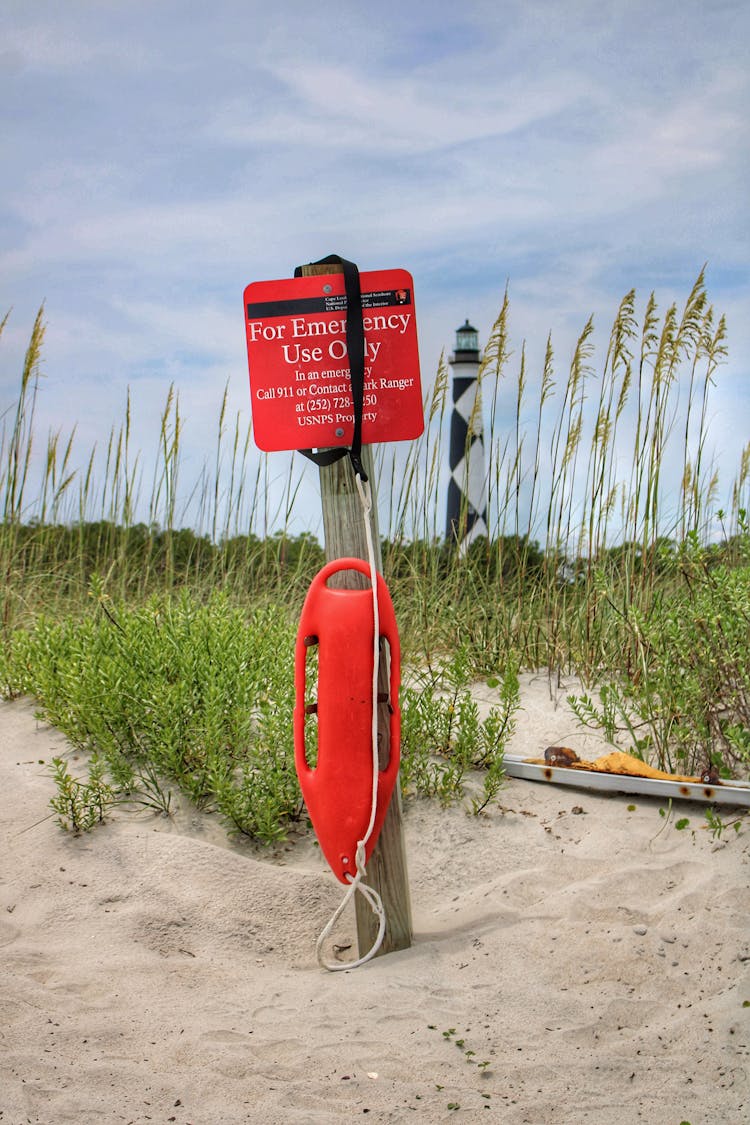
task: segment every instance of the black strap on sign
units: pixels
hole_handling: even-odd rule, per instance
[[[346,340],[351,382],[354,413],[354,427],[351,448],[342,447],[322,450],[302,449],[298,451],[321,467],[331,465],[348,454],[355,474],[364,482],[368,480],[361,462],[362,432],[362,420],[365,374],[365,348],[360,281],[358,268],[354,263],[332,254],[311,265],[340,264],[343,271],[347,303],[346,318]],[[302,277],[303,266],[298,266],[294,272],[294,277]]]

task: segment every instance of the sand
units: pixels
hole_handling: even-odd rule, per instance
[[[314,959],[317,938],[342,892],[309,835],[267,854],[246,845],[223,846],[219,826],[184,809],[171,820],[117,810],[109,824],[84,837],[64,834],[47,815],[52,784],[43,764],[67,748],[60,734],[36,721],[29,703],[0,704],[0,1119],[1,1125],[175,1122],[181,1125],[264,1123],[463,1121],[568,1125],[648,1122],[652,1125],[735,1125],[750,1120],[750,1018],[749,827],[712,839],[699,806],[684,803],[666,819],[653,799],[594,794],[510,779],[488,815],[478,818],[420,800],[407,800],[404,815],[415,935],[413,946],[349,972],[325,973]],[[602,743],[578,730],[563,701],[541,677],[525,680],[522,713],[511,751],[534,756],[561,742],[589,757],[601,752]],[[353,937],[353,921],[341,921],[340,944]],[[689,817],[688,829],[675,830],[676,817]]]

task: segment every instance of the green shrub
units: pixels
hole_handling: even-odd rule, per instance
[[[700,546],[695,536],[689,535],[676,560],[683,582],[677,590],[656,595],[648,614],[631,605],[624,617],[624,639],[631,652],[631,673],[628,679],[609,679],[600,689],[600,708],[587,696],[569,700],[582,723],[601,727],[611,741],[624,732],[633,750],[662,769],[694,775],[715,768],[726,776],[750,766],[750,565],[733,567],[714,563],[713,552]]]
[[[118,795],[128,794],[153,805],[166,799],[159,796],[161,784],[176,783],[200,808],[217,809],[233,829],[265,841],[276,839],[301,810],[293,759],[292,723],[294,630],[282,610],[266,607],[247,614],[231,606],[226,596],[215,593],[203,604],[184,592],[175,598],[154,597],[141,609],[129,610],[111,603],[98,583],[94,585],[95,611],[80,620],[38,620],[31,631],[16,631],[1,663],[5,692],[30,694],[39,702],[41,715],[65,734],[74,747],[96,754]],[[58,790],[65,777],[58,775]]]
[[[401,744],[402,748],[401,781],[405,792],[413,791],[422,796],[437,797],[444,805],[463,797],[466,774],[472,770],[484,770],[482,797],[472,799],[473,812],[478,813],[494,798],[502,783],[504,748],[514,729],[514,714],[519,705],[519,686],[517,665],[509,662],[502,676],[489,681],[490,686],[498,690],[497,704],[492,705],[486,718],[480,719],[478,706],[469,688],[473,670],[465,648],[459,648],[455,655],[435,669],[421,673],[403,690],[401,698]]]

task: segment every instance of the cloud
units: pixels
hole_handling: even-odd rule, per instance
[[[587,315],[594,312],[600,349],[622,293],[635,284],[642,298],[655,288],[662,304],[683,300],[705,260],[711,297],[729,315],[730,360],[716,388],[717,428],[727,431],[722,456],[731,469],[743,439],[736,414],[747,411],[748,206],[746,189],[748,76],[742,52],[749,18],[743,4],[611,4],[470,0],[462,5],[353,2],[333,8],[219,0],[213,5],[69,2],[11,6],[4,16],[0,111],[7,160],[0,189],[0,309],[15,307],[1,346],[0,411],[13,393],[27,326],[45,297],[49,322],[43,407],[53,423],[80,421],[82,441],[108,431],[131,385],[144,406],[138,424],[145,444],[171,381],[180,386],[191,463],[212,455],[214,419],[228,378],[233,411],[249,409],[240,299],[248,281],[290,275],[296,264],[339,251],[368,268],[405,266],[415,277],[425,387],[432,381],[440,352],[467,315],[487,335],[509,280],[515,362],[525,339],[531,370],[539,371],[549,330],[563,369]]]
[[[583,99],[589,84],[578,74],[535,75],[529,80],[511,79],[500,88],[492,88],[474,75],[457,88],[438,73],[421,73],[390,76],[386,81],[381,73],[352,70],[352,66],[291,61],[268,64],[268,75],[280,94],[281,108],[259,117],[254,106],[237,99],[220,108],[206,130],[214,139],[241,146],[260,144],[274,149],[291,143],[297,148],[329,153],[365,153],[370,160],[450,151],[453,147],[470,148],[492,138],[496,139],[562,113],[568,107]]]

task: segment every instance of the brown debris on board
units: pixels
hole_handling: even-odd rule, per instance
[[[544,760],[545,764],[555,766],[571,766],[581,761],[573,750],[566,747],[558,746],[549,746],[544,753]]]
[[[668,773],[655,768],[627,753],[620,751],[613,751],[592,761],[581,760],[573,750],[566,747],[552,746],[545,750],[544,759],[525,759],[531,764],[570,768],[587,771],[690,783],[700,783],[701,778]]]

